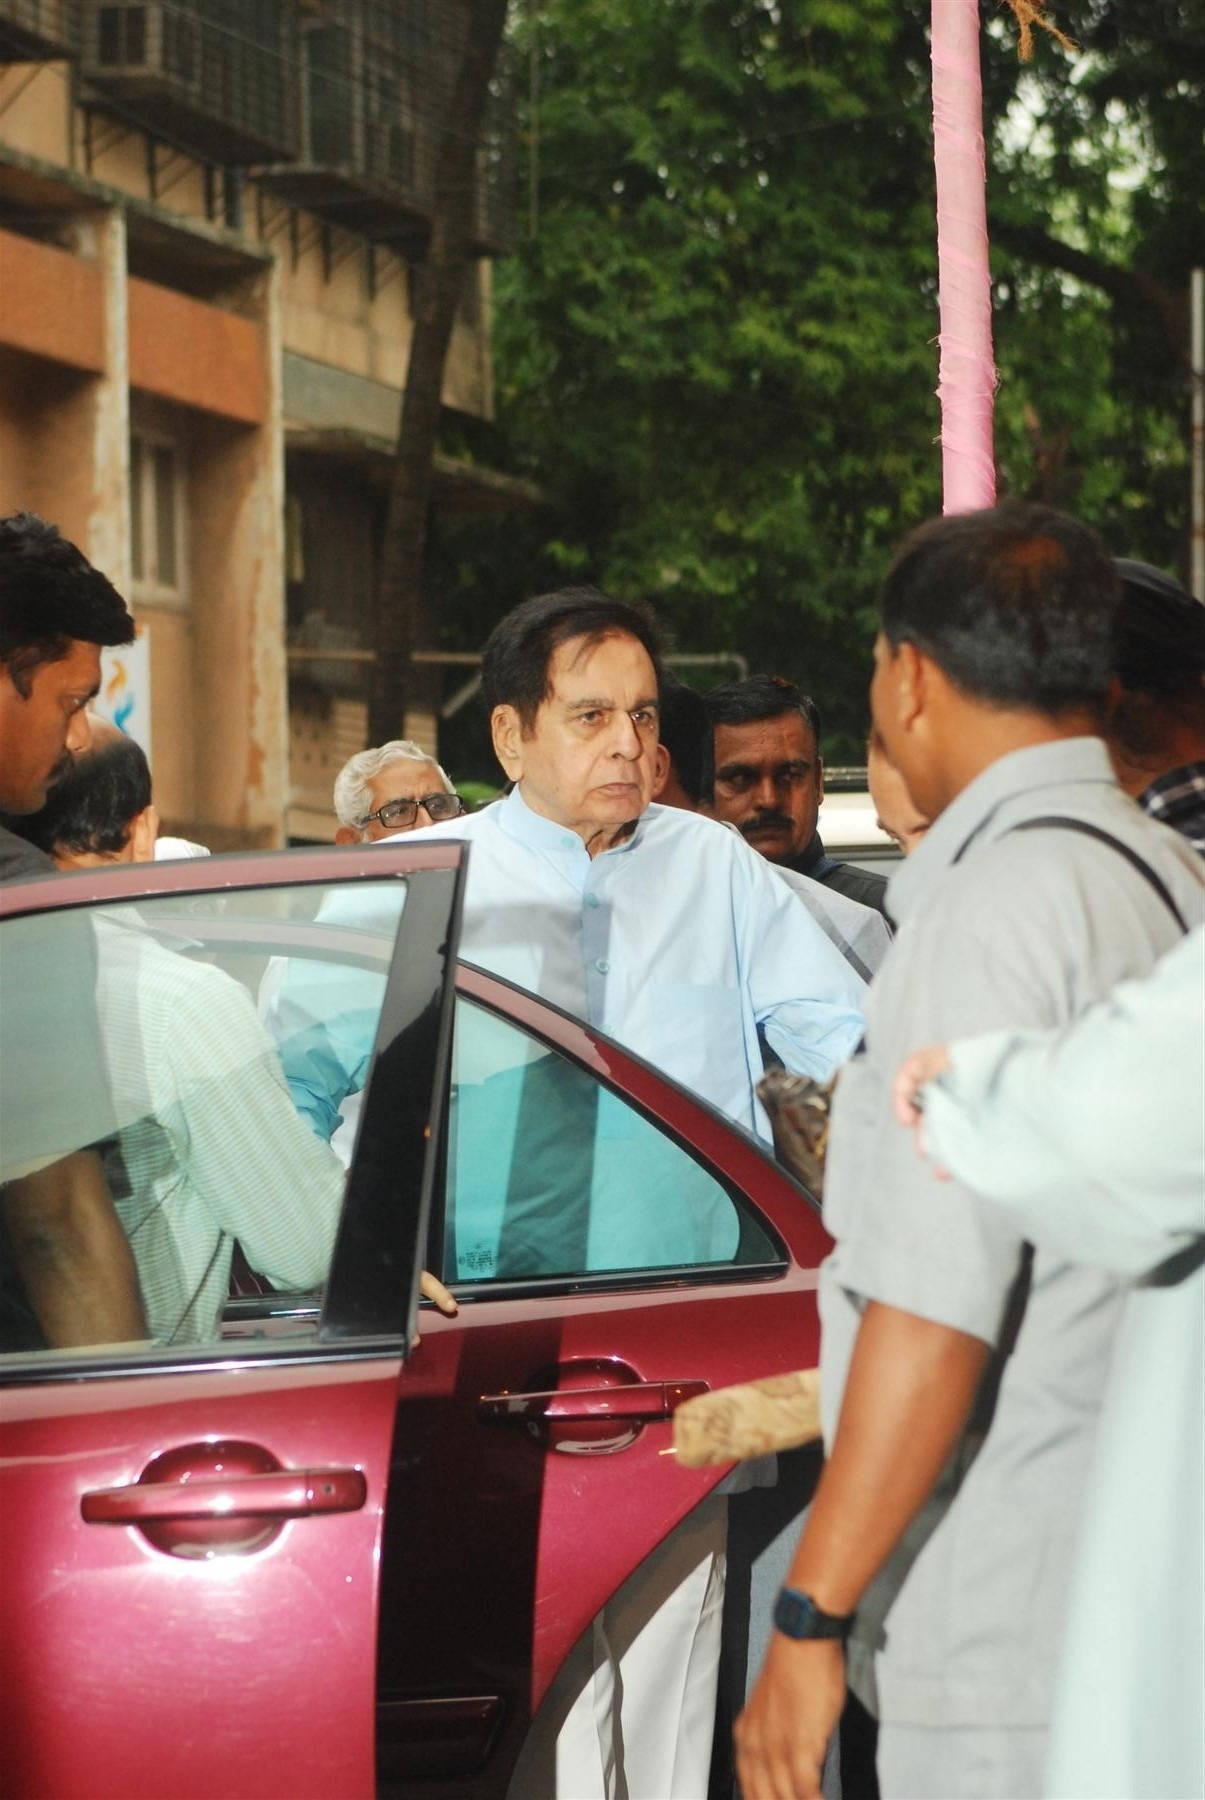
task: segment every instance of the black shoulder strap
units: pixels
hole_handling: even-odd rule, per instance
[[[1101,841],[1122,855],[1146,881],[1164,904],[1178,924],[1182,933],[1187,934],[1189,927],[1166,885],[1154,869],[1130,846],[1102,828],[1083,820],[1064,816],[1053,815],[1027,819],[1011,827],[1009,831],[1019,831],[1052,828],[1075,831]],[[958,861],[962,854],[961,850],[954,860]]]

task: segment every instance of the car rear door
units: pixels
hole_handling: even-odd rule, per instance
[[[401,1369],[416,1315],[418,1270],[445,1077],[462,848],[449,843],[168,863],[0,889],[0,1173],[4,1214],[4,1345],[0,1355],[0,1491],[4,1568],[0,1591],[0,1790],[13,1797],[190,1796],[370,1796],[374,1790],[374,1704],[379,1556]],[[357,1153],[333,1221],[315,1213],[310,1157],[325,1150],[296,1116],[254,1004],[276,953],[292,955],[334,892],[356,885],[397,934],[389,978],[372,1007],[373,1060]],[[81,1215],[49,1208],[56,1170],[95,1172],[100,1155],[150,1313],[167,1319],[155,1341],[66,1343],[36,1257],[60,1255]],[[306,1266],[301,1221],[327,1242],[324,1290],[257,1322],[198,1321],[198,1296],[210,1292],[216,1256],[224,1298],[232,1232],[223,1229],[195,1264],[196,1207],[173,1241],[161,1229],[203,1160],[229,1177],[213,1204],[265,1256]],[[93,1074],[99,1056],[113,1118],[99,1120]],[[343,934],[331,976],[358,955],[354,934]],[[185,1268],[188,1308],[177,1307],[180,1276],[165,1243]],[[69,1204],[96,1203],[81,1177]],[[254,1192],[239,1192],[242,1170],[259,1169]],[[132,1104],[132,1069],[148,1090]]]
[[[423,1777],[435,1792],[503,1795],[529,1722],[570,1650],[606,1601],[727,1473],[679,1468],[670,1449],[673,1408],[697,1391],[817,1363],[816,1269],[829,1244],[816,1206],[751,1139],[641,1063],[536,999],[474,969],[460,969],[446,1168],[436,1203],[430,1260],[456,1288],[459,1318],[430,1318],[407,1378],[406,1434],[399,1441],[384,1548],[380,1735],[382,1778],[399,1792]]]

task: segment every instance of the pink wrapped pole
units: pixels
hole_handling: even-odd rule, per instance
[[[990,281],[986,213],[978,0],[932,0],[931,31],[939,284],[939,381],[944,513],[986,508],[994,504],[993,403],[996,378],[992,346]]]

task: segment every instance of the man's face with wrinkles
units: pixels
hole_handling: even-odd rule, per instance
[[[88,749],[92,736],[86,708],[100,687],[100,653],[98,645],[73,639],[67,655],[57,661],[37,663],[23,679],[14,680],[10,665],[0,661],[0,809],[19,816],[37,812],[44,803],[49,789],[75,754]]]
[[[636,639],[618,631],[594,643],[578,637],[556,648],[548,670],[549,693],[527,730],[511,705],[496,707],[492,722],[495,750],[509,778],[520,783],[523,800],[532,809],[580,836],[592,852],[612,842],[617,832],[634,822],[649,804],[657,765],[658,697],[656,674],[648,653]]]
[[[734,824],[754,849],[773,862],[785,862],[801,853],[814,835],[823,794],[823,772],[813,732],[801,714],[793,710],[776,717],[743,724],[717,724],[714,743],[715,769],[714,796],[709,809],[716,818]]]

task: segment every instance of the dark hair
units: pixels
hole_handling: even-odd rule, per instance
[[[612,598],[595,587],[566,588],[525,601],[508,613],[491,632],[483,650],[481,675],[483,700],[490,715],[498,705],[514,706],[524,730],[530,730],[540,706],[550,693],[549,672],[555,652],[563,645],[580,638],[591,646],[611,636],[626,635],[635,638],[649,654],[660,689],[661,678],[660,651],[652,622],[642,610]]]
[[[880,601],[882,629],[893,649],[907,641],[931,657],[963,692],[987,703],[1054,714],[1076,706],[1100,707],[1108,693],[1112,626],[1119,599],[1119,583],[1113,564],[1094,532],[1069,516],[1041,504],[1014,502],[989,510],[950,515],[924,524],[906,538],[886,578]]]
[[[136,742],[123,734],[104,746],[76,757],[67,772],[56,782],[40,812],[8,821],[12,830],[50,855],[58,848],[78,853],[114,854],[126,846],[132,821],[152,803],[151,773],[144,752]]]
[[[130,643],[134,636],[134,621],[116,589],[58,529],[32,513],[20,512],[0,518],[0,662],[7,664],[13,685],[27,698],[33,670],[40,664],[60,660],[68,654],[72,642],[78,640],[104,646]]]
[[[1107,735],[1130,763],[1154,769],[1157,763],[1175,754],[1176,734],[1186,727],[1198,733],[1205,730],[1205,608],[1168,576],[1149,564],[1120,559],[1115,564],[1121,580],[1122,598],[1113,635],[1113,670],[1121,688],[1107,720]]]
[[[659,735],[668,752],[679,783],[694,804],[698,806],[703,794],[704,773],[711,734],[711,726],[702,696],[667,669],[662,674],[660,688]]]
[[[715,758],[714,753],[714,728],[719,725],[741,725],[798,713],[811,731],[818,756],[821,736],[821,716],[816,702],[786,678],[776,676],[755,675],[741,680],[723,684],[709,691],[703,698],[711,729],[708,734],[702,774],[702,796],[709,801],[714,797]]]
[[[1205,665],[1205,607],[1170,577],[1150,564],[1118,558],[1115,565],[1121,581],[1121,603],[1115,620],[1113,669],[1123,688],[1151,694],[1190,696],[1200,691]]]
[[[812,731],[818,751],[821,733],[820,713],[815,701],[791,682],[782,677],[759,674],[718,686],[704,696],[704,704],[712,725],[740,725],[779,717],[791,712],[798,713]]]

